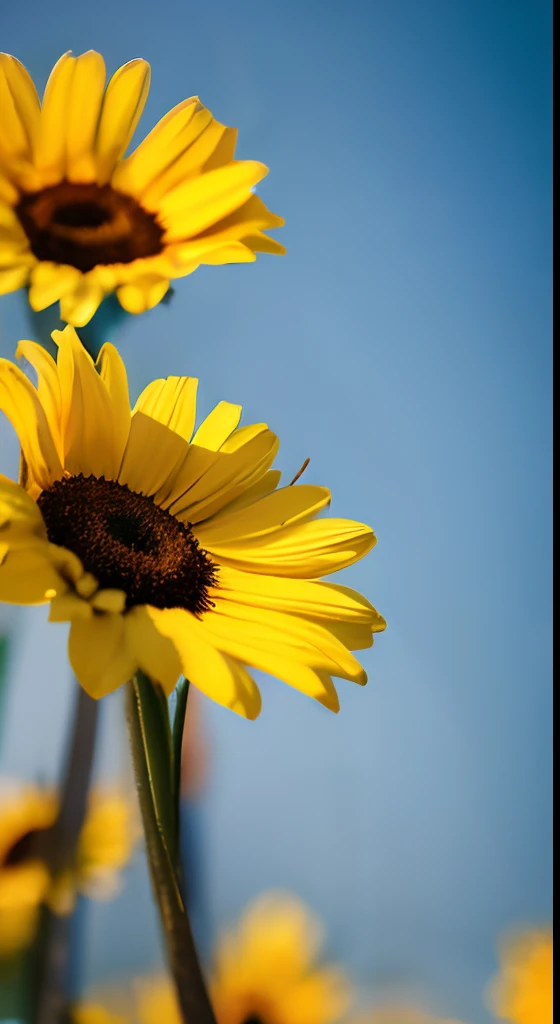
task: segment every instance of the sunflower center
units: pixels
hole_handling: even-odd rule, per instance
[[[189,524],[183,524],[170,513],[156,505],[152,498],[134,492],[118,482],[79,474],[54,483],[51,488],[42,492],[38,499],[50,542],[75,552],[86,570],[95,576],[101,587],[125,591],[127,608],[145,603],[160,608],[183,608],[199,616],[214,605],[207,591],[217,583],[216,569],[205,551],[200,548]]]
[[[16,867],[30,860],[40,858],[44,855],[45,841],[48,836],[48,829],[33,829],[22,835],[12,846],[8,851],[3,862],[3,867]]]
[[[146,210],[132,197],[114,189],[109,185],[86,184],[63,181],[35,192],[22,194],[15,210],[27,235],[32,252],[41,261],[50,261],[70,265],[85,273],[100,265],[131,262],[138,259],[156,255],[162,251],[164,231],[153,214]]]

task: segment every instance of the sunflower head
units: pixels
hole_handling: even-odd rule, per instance
[[[49,603],[51,621],[70,621],[69,656],[76,675],[89,694],[98,698],[124,683],[140,669],[171,693],[181,672],[203,692],[246,717],[255,718],[260,709],[260,693],[246,665],[278,677],[335,711],[339,709],[333,675],[363,684],[367,676],[352,652],[368,647],[386,623],[366,599],[344,586],[322,582],[320,577],[354,563],[372,548],[376,540],[369,526],[351,521],[317,517],[331,500],[327,488],[305,484],[278,488],[280,473],[272,469],[279,441],[264,423],[239,427],[241,407],[222,401],[195,430],[197,380],[173,377],[150,383],[131,411],[125,367],[114,347],[106,343],[95,366],[71,326],[52,335],[58,346],[57,362],[34,342],[21,342],[18,351],[37,372],[37,387],[11,362],[0,359],[0,405],[18,433],[22,451],[22,484],[0,480],[0,599],[17,603]]]
[[[183,101],[165,115],[133,153],[124,157],[148,96],[150,65],[138,58],[121,67],[106,84],[105,64],[100,54],[90,51],[77,57],[65,53],[52,70],[41,103],[29,74],[19,61],[7,54],[0,55],[0,295],[29,284],[29,302],[38,311],[59,300],[62,319],[79,327],[89,322],[105,295],[115,291],[123,308],[135,314],[155,306],[168,291],[170,280],[189,274],[200,265],[254,261],[257,251],[284,253],[283,247],[264,232],[266,228],[281,226],[283,219],[271,213],[252,190],[268,171],[260,162],[235,160],[236,131],[217,122],[196,96]]]
[[[502,970],[491,985],[489,997],[492,1008],[497,1017],[513,1024],[553,1024],[553,936],[550,927],[522,932],[511,936],[502,943],[500,957]]]
[[[31,941],[35,932],[40,904],[46,900],[56,912],[65,913],[72,909],[77,891],[91,897],[101,898],[114,890],[118,873],[128,862],[137,834],[131,803],[118,793],[93,791],[80,837],[75,863],[62,877],[51,877],[46,865],[49,853],[50,832],[58,811],[58,798],[53,790],[31,784],[11,785],[5,783],[0,794],[0,956],[11,955],[26,947]]]
[[[333,966],[318,963],[323,934],[320,922],[293,895],[273,891],[261,897],[248,907],[235,930],[224,934],[218,942],[210,986],[211,999],[218,1024],[333,1024],[341,1019],[351,1001],[350,986],[342,971]],[[173,989],[166,977],[139,982],[137,987],[140,1024],[179,1024],[180,1017]]]

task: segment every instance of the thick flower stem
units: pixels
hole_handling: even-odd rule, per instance
[[[85,818],[97,729],[99,704],[87,695],[81,687],[77,687],[76,705],[69,751],[61,787],[59,815],[50,834],[46,858],[52,877],[56,879],[72,868],[83,822]],[[41,911],[38,940],[32,964],[33,976],[31,1018],[33,1024],[59,1024],[68,1002],[67,982],[68,976],[70,917],[56,915],[46,904]]]
[[[173,766],[171,757],[167,757],[169,721],[158,715],[157,705],[160,698],[151,681],[141,673],[127,684],[127,713],[130,741],[140,807],[143,821],[152,885],[159,910],[167,948],[169,964],[176,988],[183,1024],[216,1024],[196,950],[188,916],[182,897],[174,864],[177,822],[170,821],[165,804],[167,792],[171,796]],[[167,716],[166,703],[163,710]]]

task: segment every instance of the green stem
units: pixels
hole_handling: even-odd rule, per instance
[[[140,807],[143,821],[153,891],[158,905],[168,953],[169,964],[173,977],[184,1024],[216,1024],[196,950],[188,916],[181,895],[171,850],[175,839],[163,825],[166,797],[173,795],[166,788],[171,762],[161,755],[167,741],[163,735],[166,723],[157,724],[154,701],[155,684],[140,672],[127,685],[127,713],[130,741]]]
[[[78,686],[71,742],[60,793],[60,807],[58,817],[49,835],[45,857],[51,876],[55,879],[73,866],[80,834],[86,812],[98,721],[98,702],[93,700]],[[56,914],[45,904],[41,909],[37,944],[32,957],[32,969],[34,980],[31,993],[31,1019],[34,1024],[58,1024],[67,1004],[70,917]]]

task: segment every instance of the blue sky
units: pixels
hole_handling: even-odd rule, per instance
[[[344,581],[365,591],[390,623],[364,658],[371,680],[365,691],[343,682],[338,719],[274,680],[263,680],[264,708],[258,723],[247,724],[217,706],[204,707],[214,761],[202,815],[206,891],[213,922],[236,913],[248,897],[269,884],[294,887],[325,916],[333,950],[379,990],[398,979],[443,1012],[473,1023],[485,1020],[480,989],[494,967],[494,937],[510,923],[546,920],[550,914],[551,254],[551,5],[543,0],[438,0],[252,3],[105,0],[89,5],[56,0],[48,5],[10,5],[2,14],[2,47],[22,59],[40,83],[63,50],[100,49],[110,70],[139,55],[152,63],[152,89],[138,137],[177,101],[196,92],[222,122],[239,126],[239,155],[265,161],[271,172],[258,191],[272,208],[286,217],[284,259],[261,256],[255,265],[204,269],[178,284],[173,301],[138,320],[131,317],[113,336],[125,357],[135,392],[154,376],[181,373],[199,376],[202,411],[223,398],[244,404],[246,422],[265,419],[282,438],[278,463],[289,479],[309,455],[306,478],[333,489],[332,513],[371,522],[380,540],[371,556],[345,573]],[[29,771],[30,752],[22,748],[23,706],[29,695],[30,642],[46,635],[42,613],[32,612],[20,629],[3,768]],[[4,356],[31,330],[20,295],[0,303],[0,347]],[[54,728],[33,747],[50,766],[64,714],[63,684],[59,704],[47,704]],[[109,909],[96,913],[93,974],[101,972]],[[17,449],[4,423],[0,438],[3,472],[13,471]],[[51,628],[53,654],[64,649],[63,633]]]

